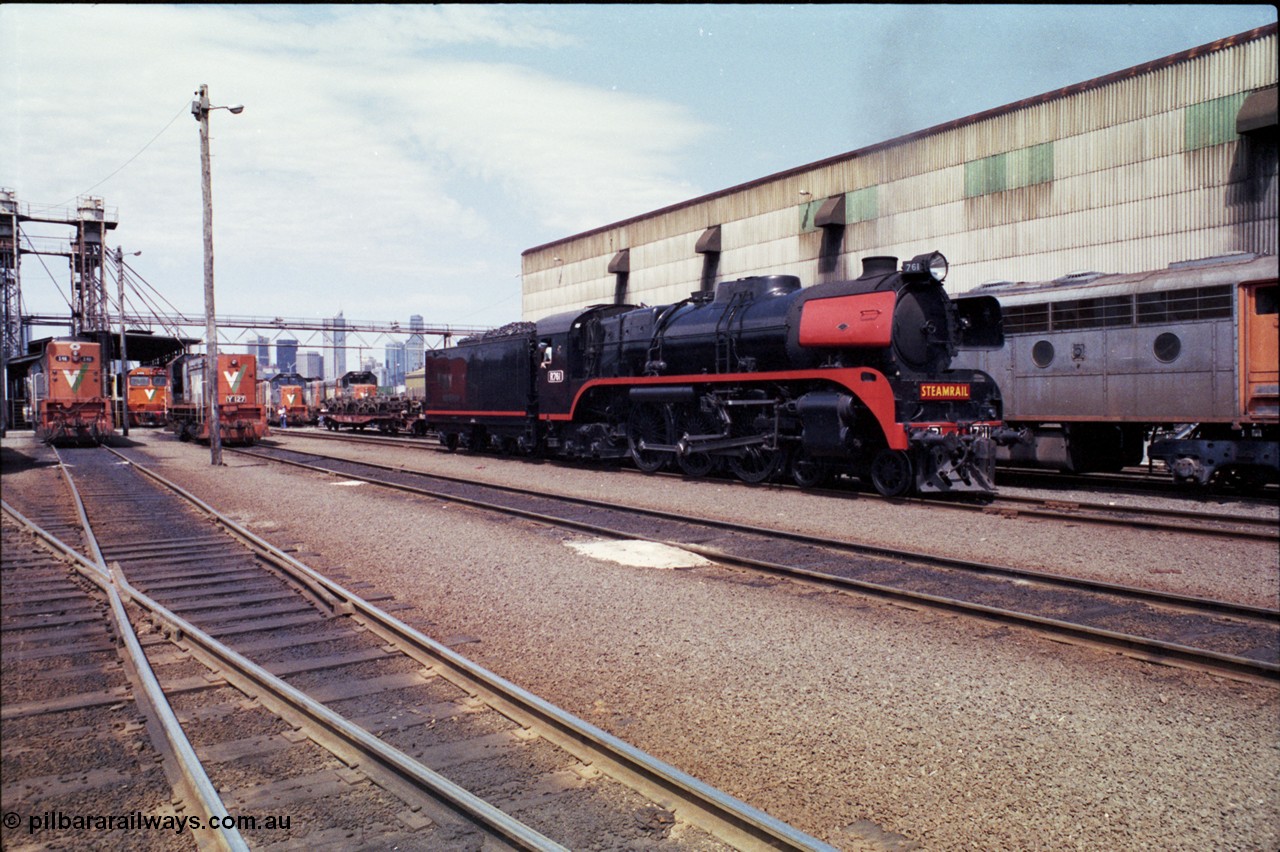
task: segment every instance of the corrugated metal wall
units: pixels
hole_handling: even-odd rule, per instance
[[[523,259],[524,319],[614,300],[619,278],[607,268],[619,250],[628,249],[627,301],[657,304],[675,301],[698,289],[710,268],[716,281],[767,273],[798,274],[804,284],[857,275],[862,257],[872,255],[910,256],[937,248],[953,262],[949,286],[958,293],[990,280],[1038,280],[1086,269],[1121,272],[1158,268],[1171,262],[1237,251],[1277,253],[1277,161],[1274,131],[1267,143],[1236,135],[1235,118],[1248,92],[1277,83],[1276,27],[1269,27],[1247,39],[1233,39],[917,135],[802,168],[525,252]],[[827,198],[844,195],[843,230],[838,243],[814,221]],[[696,250],[699,238],[712,226],[721,226],[721,253],[710,259]]]

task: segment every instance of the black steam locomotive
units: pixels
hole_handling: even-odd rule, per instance
[[[896,257],[866,258],[861,278],[802,287],[794,275],[768,275],[720,283],[716,289],[667,306],[604,305],[512,325],[430,355],[426,362],[424,420],[449,448],[547,454],[580,459],[629,459],[647,473],[674,466],[689,476],[704,476],[724,467],[745,482],[761,482],[787,473],[802,486],[813,486],[840,472],[869,480],[881,494],[993,491],[994,442],[1014,440],[1002,426],[998,386],[982,371],[948,369],[959,348],[997,348],[1003,344],[999,304],[991,297],[953,302],[942,289],[947,260],[936,252],[917,256],[898,269]]]

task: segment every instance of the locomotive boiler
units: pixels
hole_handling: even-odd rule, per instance
[[[995,383],[982,371],[949,369],[958,349],[1002,346],[999,306],[994,299],[970,299],[962,310],[944,293],[947,259],[935,251],[898,264],[896,258],[866,258],[860,278],[803,287],[794,275],[767,275],[720,283],[714,291],[660,307],[606,305],[521,323],[433,354],[426,364],[424,419],[448,447],[544,453],[573,458],[627,458],[647,473],[674,466],[689,476],[704,476],[724,467],[744,482],[762,482],[786,473],[802,486],[814,486],[837,472],[869,480],[881,494],[992,492],[994,442],[1016,439],[1001,427],[1001,399]]]

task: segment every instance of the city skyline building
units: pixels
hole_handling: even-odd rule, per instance
[[[425,362],[425,338],[421,332],[425,329],[424,318],[416,314],[409,317],[409,326],[411,333],[406,342],[406,371],[410,372],[421,369]]]
[[[297,366],[297,356],[298,340],[282,338],[276,341],[277,354],[276,365],[279,372],[296,372]]]
[[[297,372],[309,379],[321,379],[324,375],[324,357],[322,353],[312,350],[307,350],[297,354]]]
[[[346,322],[341,310],[335,318],[323,320],[324,331],[323,336],[326,350],[331,353],[331,357],[325,359],[325,380],[334,380],[339,378],[347,372],[346,342]]]
[[[398,341],[390,343],[385,347],[384,378],[383,384],[394,387],[404,385],[407,362],[407,343]]]

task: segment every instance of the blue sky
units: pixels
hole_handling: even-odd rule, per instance
[[[204,309],[198,125],[189,111],[194,90],[207,83],[213,104],[244,103],[243,114],[211,113],[218,314],[400,320],[419,313],[432,323],[487,327],[520,318],[520,253],[528,248],[611,222],[1118,70],[1276,21],[1276,8],[1262,5],[1002,6],[853,5],[171,6],[5,4],[0,10],[0,183],[28,205],[73,205],[79,195],[99,196],[120,218],[108,242],[143,254],[129,264],[178,308],[198,315]],[[28,311],[66,311],[66,261],[25,257],[21,270]]]

